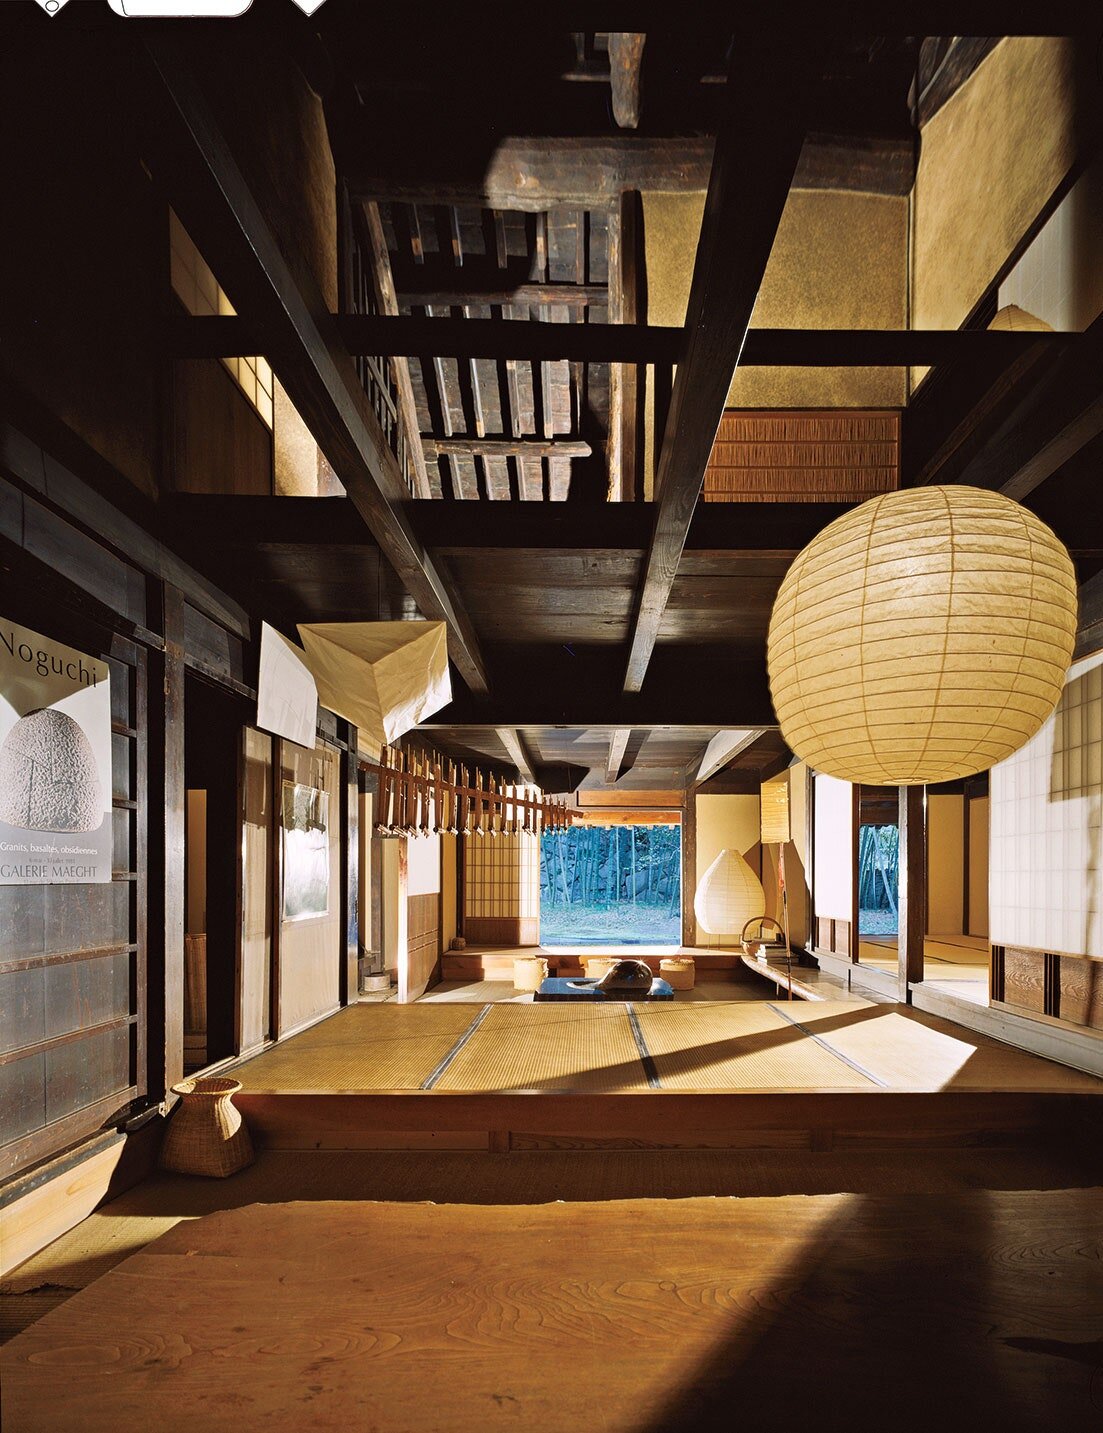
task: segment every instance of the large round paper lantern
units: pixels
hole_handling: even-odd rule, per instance
[[[796,558],[780,586],[769,626],[768,663],[773,704],[790,749],[820,771],[854,783],[905,785],[940,782],[981,772],[1015,752],[1035,734],[1056,707],[1072,656],[1077,622],[1077,587],[1072,561],[1055,534],[1031,512],[999,493],[965,486],[911,488],[874,497],[827,526]]]
[[[698,926],[709,934],[731,933],[739,936],[748,921],[763,916],[766,909],[766,899],[761,883],[741,854],[725,848],[710,866],[699,883],[694,900],[694,910]]]

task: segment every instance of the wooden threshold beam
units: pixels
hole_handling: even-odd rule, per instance
[[[628,132],[597,136],[502,137],[488,156],[485,146],[465,152],[460,146],[421,146],[415,155],[407,142],[391,144],[368,128],[343,146],[339,167],[352,192],[370,198],[413,203],[470,204],[496,209],[538,212],[560,206],[582,209],[605,208],[624,191],[683,193],[708,189],[715,144],[711,136],[646,136]],[[907,195],[914,179],[915,151],[912,137],[875,137],[816,134],[802,137],[793,182],[797,188],[857,189],[885,194]]]
[[[631,728],[616,728],[611,736],[605,771],[605,780],[607,784],[614,785],[619,778],[628,742],[631,736]]]
[[[550,361],[608,362],[637,365],[681,362],[686,336],[683,328],[632,323],[625,309],[626,322],[576,324],[476,318],[432,318],[398,315],[333,315],[333,320],[349,353],[365,356]],[[1089,347],[1087,336],[988,330],[913,330],[749,329],[740,361],[742,367],[887,367],[936,366],[950,361],[1004,363]],[[266,338],[259,328],[243,318],[225,316],[189,317],[167,319],[164,331],[166,352],[176,358],[238,357],[265,351]]]
[[[155,127],[155,143],[165,156],[164,174],[172,179],[172,201],[210,263],[233,294],[237,305],[256,319],[268,341],[257,351],[269,354],[279,380],[345,486],[351,500],[424,616],[447,622],[450,656],[469,688],[484,694],[488,689],[487,673],[474,627],[447,582],[419,542],[402,508],[409,491],[358,379],[353,361],[335,333],[315,278],[306,269],[294,273],[248,178],[242,171],[178,40],[154,37],[145,41],[161,86],[153,101],[170,112]]]
[[[814,45],[768,38],[737,44],[733,53],[723,122],[718,136],[687,309],[685,352],[677,370],[656,471],[657,510],[632,632],[623,690],[633,694],[642,688],[703,483],[704,475],[798,160],[805,129],[809,93],[815,89],[822,62]]]

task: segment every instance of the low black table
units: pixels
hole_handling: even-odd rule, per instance
[[[534,1001],[609,1001],[616,1002],[632,1000],[672,1000],[675,992],[668,982],[657,977],[653,978],[649,989],[642,989],[635,991],[608,991],[598,988],[598,977],[549,977],[544,980],[534,995]]]

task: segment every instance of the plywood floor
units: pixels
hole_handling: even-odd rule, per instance
[[[583,1006],[507,1004],[359,1005],[347,1009],[235,1070],[247,1094],[379,1093],[387,1091],[601,1093],[679,1090],[762,1092],[830,1090],[1103,1092],[1103,1081],[1018,1050],[944,1020],[902,1006],[852,999],[845,1001]]]
[[[6,1429],[14,1433],[116,1433],[121,1427],[246,1432],[307,1427],[446,1433],[525,1428],[548,1433],[600,1426],[602,1433],[715,1433],[746,1423],[758,1431],[807,1426],[930,1432],[930,1427],[1087,1428],[1097,1425],[1103,1295],[1103,1203],[1094,1189],[1053,1192],[634,1201],[500,1207],[329,1202],[252,1205],[179,1226],[34,1324],[2,1350]]]

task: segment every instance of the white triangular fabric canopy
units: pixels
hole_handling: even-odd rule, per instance
[[[448,665],[446,624],[442,622],[398,621],[388,622],[300,624],[298,630],[323,705],[349,721],[378,743],[390,743],[451,701],[452,693]]]

